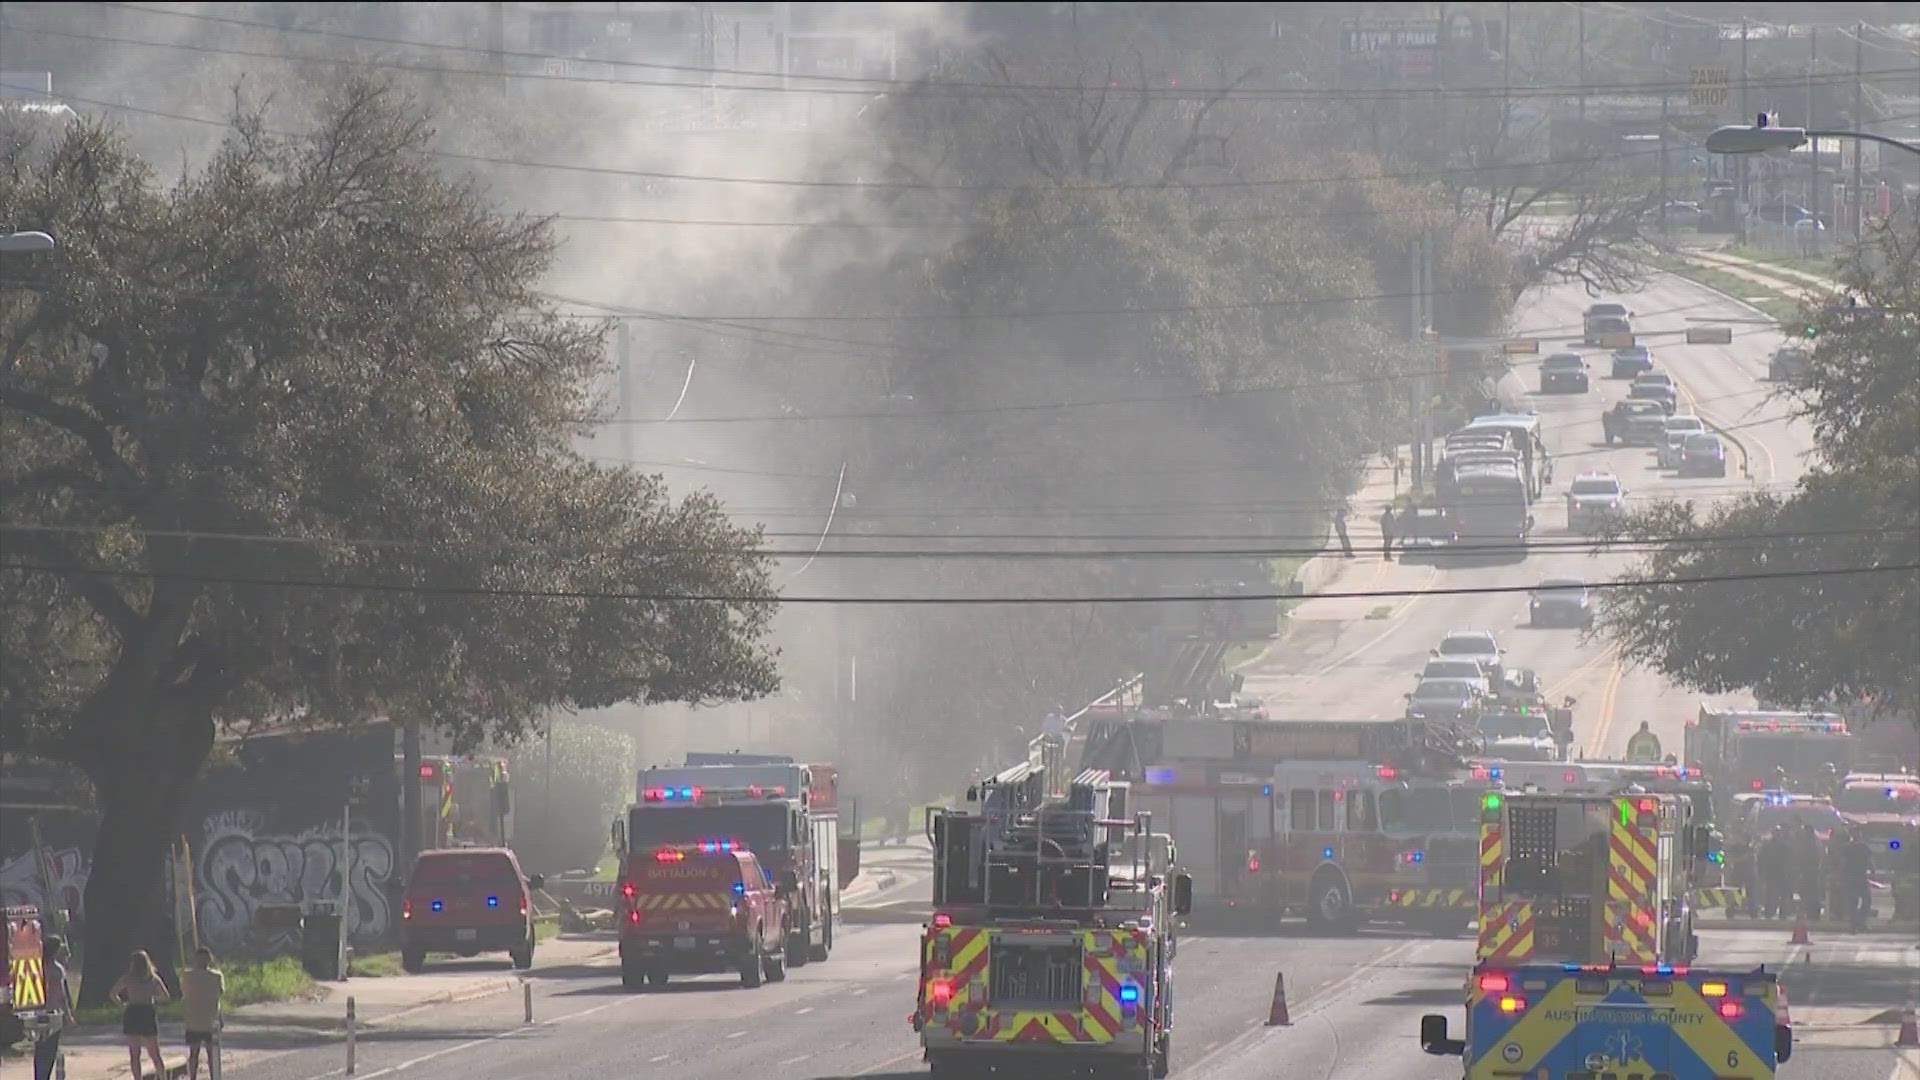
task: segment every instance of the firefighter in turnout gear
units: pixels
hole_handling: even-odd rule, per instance
[[[1661,761],[1662,748],[1659,739],[1650,731],[1648,722],[1643,720],[1638,730],[1628,741],[1627,754],[1629,760],[1638,763],[1657,763]]]

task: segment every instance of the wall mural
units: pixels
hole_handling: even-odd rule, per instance
[[[42,849],[42,857],[46,860],[49,883],[59,906],[74,912],[81,912],[90,862],[78,846]],[[0,903],[7,905],[35,905],[45,912],[50,906],[42,894],[41,871],[35,862],[34,851],[28,849],[0,864]]]
[[[321,901],[339,901],[343,852],[340,823],[332,822],[295,833],[269,831],[267,814],[242,810],[208,814],[194,851],[197,910],[202,939],[216,949],[253,951],[263,949],[290,950],[298,947],[297,933],[254,933],[253,915],[261,905],[297,905]],[[395,931],[388,891],[394,880],[396,856],[392,839],[354,821],[350,895],[345,927],[351,942],[377,942]]]

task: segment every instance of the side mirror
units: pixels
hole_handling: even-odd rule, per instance
[[[1793,1049],[1792,1030],[1790,1026],[1783,1024],[1776,1024],[1774,1028],[1774,1045],[1777,1062],[1784,1063],[1791,1059]]]
[[[545,882],[544,875],[536,873],[528,876],[526,880],[529,888],[535,890],[543,889]]]
[[[780,890],[787,892],[793,892],[798,890],[799,886],[797,875],[792,869],[781,871],[778,880],[778,886]]]
[[[1182,872],[1174,877],[1173,888],[1174,913],[1184,916],[1191,913],[1193,904],[1193,881],[1191,875]]]
[[[622,819],[617,818],[612,821],[610,831],[612,847],[616,856],[624,860],[627,850],[625,823]]]
[[[1448,1021],[1444,1015],[1434,1014],[1422,1015],[1420,1027],[1420,1042],[1422,1050],[1430,1055],[1443,1056],[1459,1056],[1464,1053],[1465,1045],[1464,1040],[1450,1038],[1448,1034]]]
[[[970,803],[979,801],[979,790],[977,786],[969,786],[966,792],[965,797],[966,801]]]

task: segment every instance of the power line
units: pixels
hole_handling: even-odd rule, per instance
[[[662,71],[708,77],[722,76],[780,81],[751,85],[672,82],[476,69],[446,68],[373,59],[302,56],[85,34],[22,26],[16,30],[85,40],[299,62],[344,64],[424,73],[517,78],[548,82],[667,88],[685,91],[719,90],[869,97],[886,90],[913,93],[979,91],[965,96],[1003,96],[1019,93],[1086,93],[1100,88],[1083,85],[996,83],[962,80],[907,80],[608,59],[588,61],[605,68]],[[1323,100],[1348,98],[1449,97],[1562,97],[1585,88],[1590,93],[1653,93],[1686,89],[1689,83],[1661,80],[1641,83],[1430,88],[1414,87],[1381,87],[1365,90],[1333,89],[1250,88],[1238,85],[1203,87],[1107,87],[1121,91],[1177,99]],[[301,34],[387,46],[395,45],[479,56],[542,62],[570,60],[553,54],[476,47],[270,24],[125,4],[107,4],[136,12],[206,21],[265,31],[278,36]],[[1784,86],[1801,86],[1805,81],[1796,75],[1776,78]],[[827,85],[793,87],[794,80]]]
[[[1298,594],[1280,592],[1230,595],[1188,594],[1159,596],[1136,594],[1102,595],[1079,597],[1009,596],[899,596],[877,597],[799,596],[515,589],[478,586],[431,586],[396,583],[329,581],[121,569],[13,561],[0,564],[0,570],[155,580],[173,580],[222,585],[424,595],[592,601],[620,600],[653,603],[697,603],[859,606],[1012,606],[1270,601],[1299,598]],[[1617,579],[1580,583],[1589,590],[1614,590],[1920,572],[1920,563],[1901,564],[1647,579]],[[1535,592],[1535,585],[1516,585],[1318,592],[1313,596],[1326,599],[1401,598],[1416,596],[1501,595]]]

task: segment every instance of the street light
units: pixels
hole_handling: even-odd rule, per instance
[[[35,253],[52,251],[55,247],[55,242],[52,236],[44,232],[32,231],[24,231],[0,235],[0,253]]]
[[[1711,153],[1734,155],[1760,153],[1777,150],[1790,150],[1806,144],[1810,139],[1827,138],[1847,138],[1878,143],[1920,155],[1920,145],[1909,144],[1889,137],[1865,132],[1838,130],[1812,130],[1796,127],[1774,127],[1763,113],[1755,126],[1733,125],[1720,127],[1707,136],[1704,147]]]

